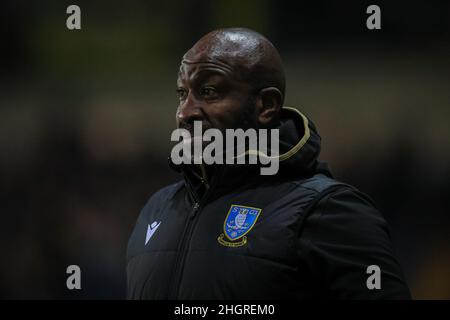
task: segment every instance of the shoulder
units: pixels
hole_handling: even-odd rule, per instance
[[[145,205],[142,211],[145,211],[148,207],[158,206],[167,201],[170,201],[182,188],[184,184],[183,180],[177,182],[167,186],[160,189],[150,196]]]
[[[180,191],[183,185],[182,181],[169,185],[159,190],[149,197],[145,205],[140,212],[128,242],[127,251],[127,261],[130,261],[131,258],[136,255],[143,242],[142,238],[146,233],[148,225],[155,221],[160,220],[163,211],[162,208],[166,204]]]
[[[347,183],[338,180],[324,174],[318,173],[306,179],[293,180],[295,181],[291,182],[296,185],[295,191],[300,195],[309,194],[314,204],[325,201],[331,197],[336,196],[342,193],[353,195],[357,198],[362,198],[369,202],[373,204],[373,202],[370,198],[355,187]]]
[[[368,195],[351,185],[326,176],[324,177],[314,177],[310,180],[302,184],[301,188],[306,188],[315,194],[313,200],[311,201],[304,219],[304,232],[307,234],[311,232],[315,234],[320,234],[320,239],[335,239],[347,240],[349,245],[353,243],[363,243],[370,244],[375,242],[380,243],[388,250],[390,238],[389,231],[384,215],[377,207],[375,203]]]
[[[177,182],[162,188],[150,196],[146,203],[142,209],[137,220],[137,225],[141,223],[147,223],[151,220],[153,221],[159,213],[163,211],[163,206],[167,205],[175,196],[182,188],[184,184],[182,181]]]
[[[346,183],[342,182],[322,173],[317,173],[310,177],[305,179],[300,179],[292,181],[297,186],[299,190],[309,190],[317,194],[327,190],[330,188],[335,188],[342,187],[340,188],[348,187],[352,188],[352,186]]]
[[[302,197],[306,195],[309,197],[309,205],[306,211],[306,217],[311,215],[322,220],[331,219],[337,216],[342,217],[344,216],[359,222],[363,217],[374,222],[374,220],[384,225],[384,218],[382,214],[377,208],[374,201],[366,194],[354,186],[340,181],[323,174],[317,174],[307,179],[294,181],[297,186],[295,190],[297,196]]]

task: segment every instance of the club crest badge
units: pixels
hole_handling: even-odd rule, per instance
[[[236,247],[241,246],[247,243],[247,238],[245,235],[252,229],[256,222],[262,209],[252,207],[237,205],[232,205],[229,210],[224,222],[224,232],[220,234],[217,240],[222,245],[230,247]]]

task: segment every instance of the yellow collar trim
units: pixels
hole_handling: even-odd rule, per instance
[[[288,159],[297,153],[306,143],[310,137],[309,121],[305,115],[304,115],[298,110],[294,108],[290,107],[283,106],[283,110],[288,110],[295,113],[301,117],[303,121],[304,133],[303,137],[299,140],[295,146],[285,153],[278,156],[269,156],[262,152],[258,150],[248,150],[245,154],[255,155],[259,155],[271,159],[279,158],[279,161],[283,161]]]

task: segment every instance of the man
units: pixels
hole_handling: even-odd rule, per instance
[[[247,29],[234,28],[214,31],[201,38],[183,57],[177,82],[179,101],[176,117],[178,127],[192,131],[194,121],[200,121],[204,129],[269,128],[279,129],[279,171],[274,176],[260,175],[259,164],[171,165],[183,175],[183,180],[161,190],[152,196],[141,212],[129,242],[127,256],[128,298],[135,299],[309,299],[313,298],[344,299],[409,299],[410,295],[399,266],[394,257],[385,221],[368,197],[353,187],[335,180],[325,164],[317,160],[320,150],[320,138],[313,123],[296,109],[283,107],[285,86],[284,72],[279,54],[272,44],[260,34]]]

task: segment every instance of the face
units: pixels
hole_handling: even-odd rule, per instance
[[[210,128],[215,128],[223,131],[228,128],[230,129],[256,127],[256,117],[254,103],[254,97],[251,86],[238,79],[232,67],[223,62],[187,62],[183,61],[181,65],[177,82],[177,91],[179,99],[179,103],[176,114],[177,127],[187,129],[193,134],[193,121],[202,121],[203,131]]]

